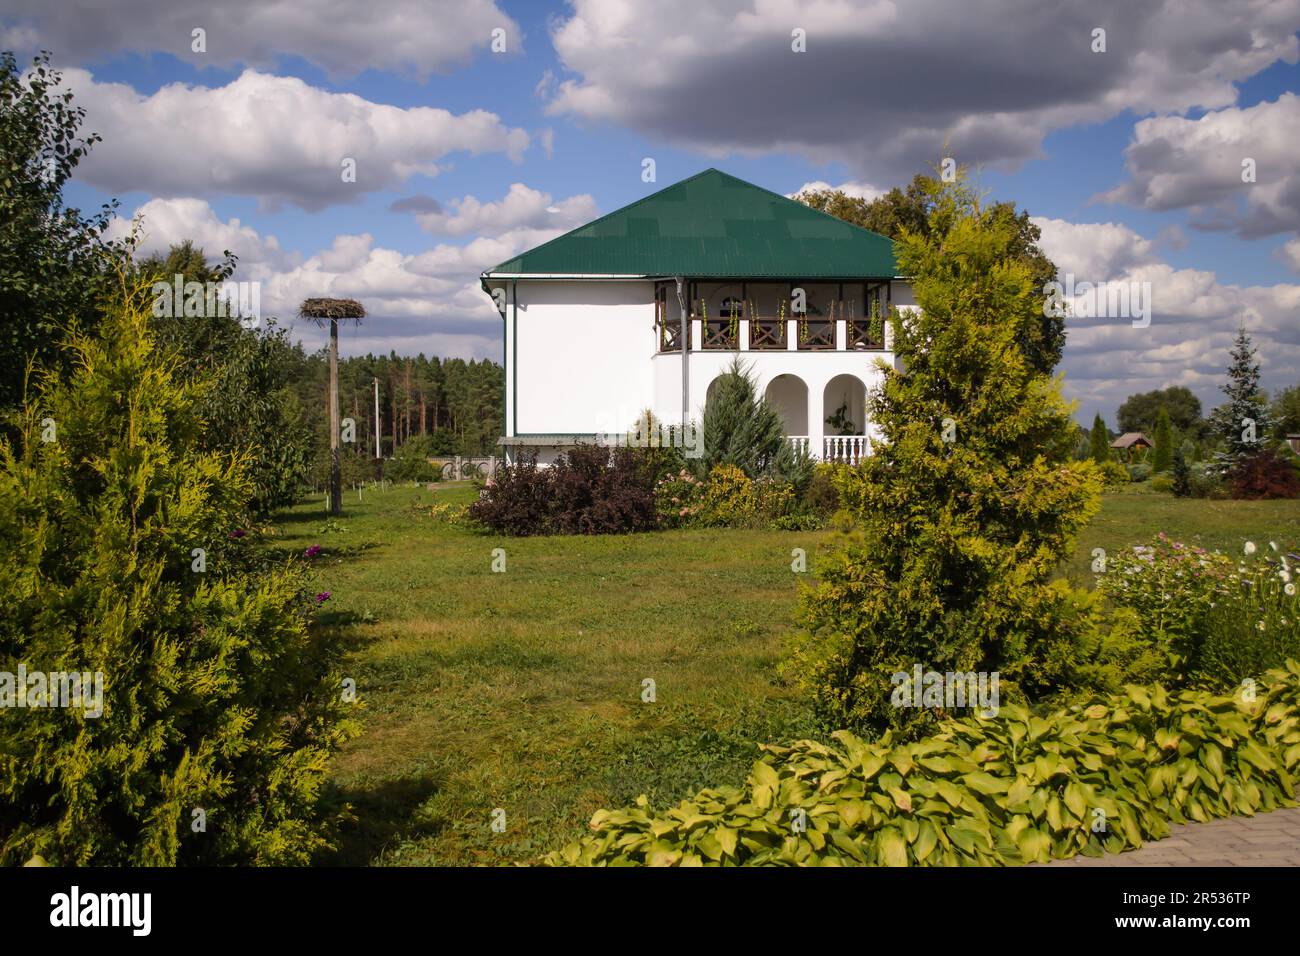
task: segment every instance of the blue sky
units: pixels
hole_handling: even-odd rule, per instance
[[[1113,319],[1071,319],[1063,372],[1084,420],[1100,409],[1113,425],[1116,405],[1134,391],[1185,383],[1212,406],[1232,335],[1243,320],[1257,340],[1267,388],[1300,381],[1300,169],[1287,138],[1300,122],[1297,0],[1173,0],[1157,5],[1107,0],[1086,4],[856,0],[810,7],[784,0],[499,2],[343,4],[322,0],[121,1],[110,12],[77,2],[52,10],[37,0],[10,0],[0,18],[0,45],[24,56],[47,47],[88,116],[86,126],[105,137],[68,191],[71,203],[92,208],[116,196],[124,222],[141,214],[147,247],[194,237],[212,257],[229,247],[241,257],[241,277],[261,280],[268,312],[284,314],[306,294],[357,295],[373,317],[343,348],[497,358],[500,328],[473,277],[497,261],[712,165],[784,194],[816,181],[876,195],[946,154],[968,164],[992,198],[1012,200],[1041,219],[1046,252],[1081,280],[1150,282],[1155,308],[1149,329]],[[1258,164],[1255,183],[1241,183],[1239,163],[1248,156]],[[355,159],[357,182],[342,182],[338,164]],[[657,182],[640,179],[645,156],[657,162]],[[504,30],[506,53],[491,51],[494,29]],[[803,31],[807,51],[791,50],[793,31]],[[193,50],[193,30],[204,29],[204,50]],[[1095,50],[1097,27],[1106,30],[1106,50]]]

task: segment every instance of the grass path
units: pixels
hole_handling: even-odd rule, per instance
[[[815,733],[807,707],[777,673],[801,578],[790,570],[792,548],[806,548],[811,564],[832,533],[716,530],[583,538],[496,539],[435,519],[428,511],[433,502],[466,503],[475,493],[467,484],[400,489],[348,496],[343,519],[328,522],[318,498],[282,516],[278,541],[294,551],[321,544],[312,586],[332,593],[324,619],[345,630],[357,647],[354,667],[366,730],[337,761],[334,785],[357,813],[334,863],[456,865],[528,861],[581,832],[594,809],[628,803],[642,792],[661,805],[703,786],[742,781],[760,742]],[[1185,501],[1148,494],[1111,495],[1081,541],[1067,573],[1088,582],[1091,548],[1115,549],[1162,531],[1205,546],[1236,550],[1246,538],[1300,547],[1300,504]],[[506,573],[491,573],[493,548],[506,549]],[[492,832],[492,813],[505,810],[505,833]],[[655,702],[641,700],[647,677],[655,682]]]

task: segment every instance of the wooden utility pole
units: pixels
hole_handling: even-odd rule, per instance
[[[338,383],[338,319],[330,318],[329,396],[330,440],[331,463],[330,468],[330,514],[335,515],[341,514],[341,490],[340,439],[340,421]]]
[[[341,431],[338,378],[338,320],[349,320],[358,321],[366,316],[365,310],[359,302],[349,299],[311,298],[303,301],[299,310],[299,317],[312,319],[319,324],[329,320],[330,328],[328,410],[330,426],[330,446],[331,454],[329,490],[330,515],[340,515],[342,511],[342,499],[340,449]]]

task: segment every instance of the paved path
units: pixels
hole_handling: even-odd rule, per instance
[[[1300,808],[1287,808],[1259,814],[1254,817],[1237,816],[1208,822],[1174,825],[1168,838],[1146,844],[1138,850],[1095,858],[1079,856],[1046,864],[1052,866],[1092,866],[1115,867],[1138,866],[1201,866],[1218,867],[1247,866],[1300,866]]]

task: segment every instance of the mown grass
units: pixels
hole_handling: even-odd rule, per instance
[[[297,551],[318,543],[326,550],[313,564],[313,588],[331,593],[322,619],[343,630],[356,649],[348,674],[358,681],[365,731],[337,761],[333,785],[356,812],[337,853],[322,862],[358,864],[471,864],[525,862],[579,834],[596,808],[625,804],[644,792],[660,806],[703,786],[741,782],[761,743],[817,733],[805,701],[777,675],[802,576],[791,571],[791,549],[806,549],[811,567],[833,533],[719,530],[599,537],[499,539],[430,517],[434,502],[467,503],[476,492],[466,484],[349,494],[343,519],[327,521],[319,498],[291,511],[278,523],[281,546]],[[1162,531],[1200,545],[1235,551],[1245,539],[1300,546],[1300,505],[1294,502],[1205,502],[1128,492],[1108,496],[1065,571],[1089,584],[1092,548],[1117,549]],[[505,549],[506,572],[492,573],[493,550]],[[505,810],[505,833],[492,831],[496,809]],[[645,679],[655,681],[655,702],[642,700]]]

